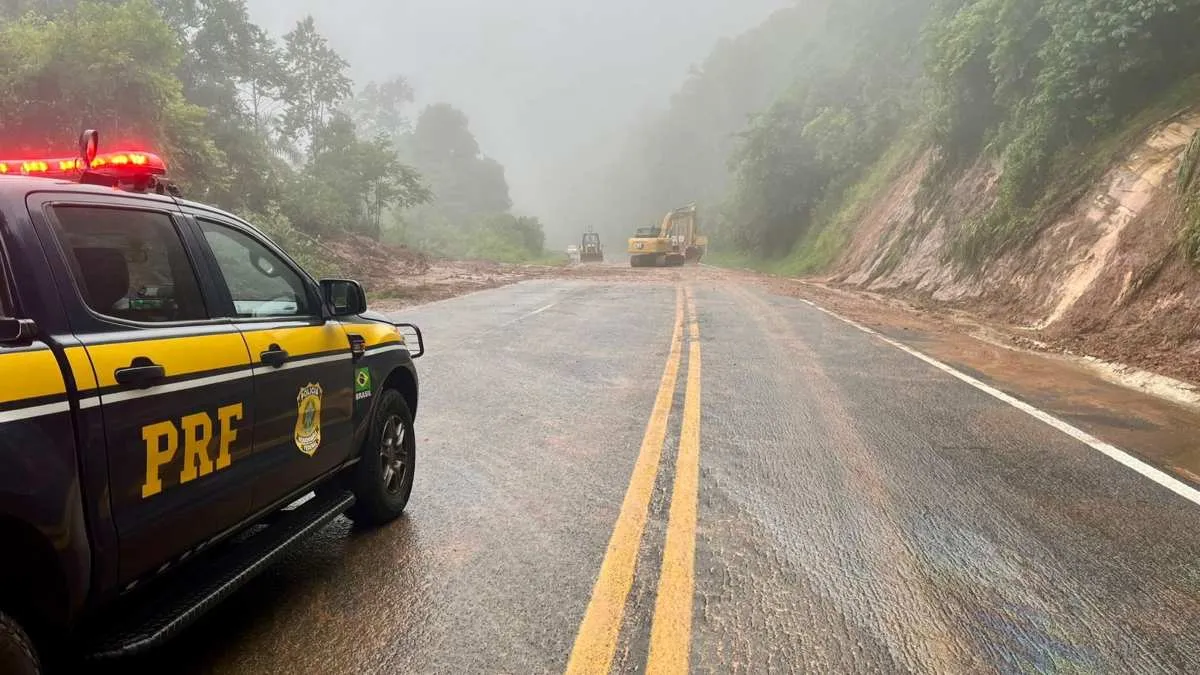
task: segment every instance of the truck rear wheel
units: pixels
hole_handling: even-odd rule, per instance
[[[39,675],[42,671],[39,658],[33,644],[28,635],[16,621],[0,611],[0,673],[7,675]]]
[[[412,489],[415,466],[415,435],[412,415],[402,395],[394,389],[386,389],[380,393],[362,457],[353,470],[351,488],[357,501],[347,514],[355,522],[371,526],[386,524],[401,515],[406,506]]]

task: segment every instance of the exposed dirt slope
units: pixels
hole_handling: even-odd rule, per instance
[[[1184,257],[1180,249],[1181,207],[1174,180],[1186,146],[1200,127],[1200,111],[1180,115],[1148,131],[1140,143],[1059,220],[1037,234],[1031,244],[1004,255],[972,274],[947,261],[946,242],[956,224],[984,213],[994,201],[1001,167],[984,162],[963,173],[937,208],[919,207],[919,187],[931,161],[921,158],[877,199],[827,282],[901,296],[929,307],[967,311],[1007,329],[1012,339],[1025,345],[1068,351],[1126,363],[1200,383],[1200,274]]]

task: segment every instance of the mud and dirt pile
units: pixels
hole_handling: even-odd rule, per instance
[[[485,261],[457,261],[440,259],[403,245],[391,245],[360,236],[350,235],[334,240],[320,242],[320,254],[326,267],[340,275],[359,280],[368,292],[371,308],[382,311],[392,311],[406,306],[439,300],[551,273],[554,268],[526,265],[514,265]]]
[[[385,285],[398,276],[415,276],[428,273],[434,260],[427,254],[404,246],[389,245],[360,235],[349,235],[341,239],[325,243],[324,247],[327,252],[334,256],[346,267],[359,273],[359,280],[369,287],[377,287]]]
[[[1174,182],[1188,144],[1200,129],[1200,111],[1179,115],[1147,131],[1134,148],[1058,220],[1037,232],[1028,242],[974,270],[950,261],[947,242],[959,224],[983,215],[995,201],[1000,167],[982,162],[961,175],[936,209],[920,203],[921,182],[931,163],[926,155],[877,198],[827,282],[903,297],[920,305],[951,310],[964,310],[1005,328],[1015,343],[1121,362],[1200,383],[1200,273],[1186,258],[1181,241],[1185,207]]]
[[[383,311],[393,311],[408,306],[431,302],[531,279],[550,277],[573,279],[603,279],[624,280],[638,277],[639,270],[630,270],[626,262],[597,264],[567,264],[566,256],[559,265],[515,264],[481,260],[447,260],[404,246],[392,245],[361,236],[350,235],[334,240],[324,240],[317,245],[327,275],[352,278],[361,282],[367,291],[372,309]]]

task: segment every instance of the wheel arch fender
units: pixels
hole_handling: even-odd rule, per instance
[[[23,623],[31,623],[35,626],[68,627],[73,617],[67,579],[54,546],[38,529],[9,516],[0,515],[0,541],[4,542],[6,555],[0,555],[0,607]]]
[[[410,413],[415,421],[419,399],[419,390],[417,377],[412,368],[405,365],[398,365],[391,370],[382,385],[381,390],[394,389],[400,393],[408,406]]]

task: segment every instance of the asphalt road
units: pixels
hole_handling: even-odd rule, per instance
[[[647,271],[643,279],[533,281],[427,305],[402,314],[423,327],[430,352],[422,361],[417,481],[406,517],[381,531],[356,531],[343,519],[306,543],[176,641],[147,658],[115,665],[119,672],[149,670],[186,673],[649,672],[1181,672],[1200,672],[1200,507],[1020,409],[806,304],[692,269]]]

